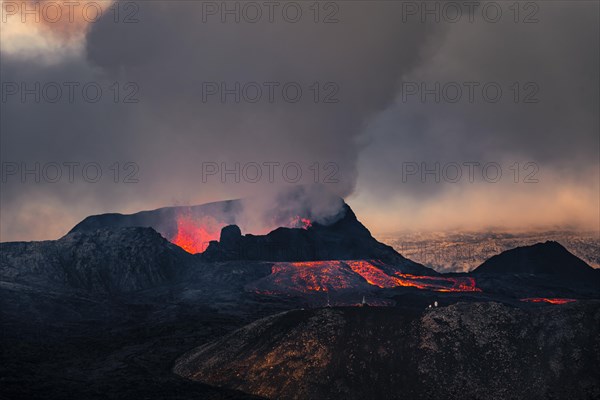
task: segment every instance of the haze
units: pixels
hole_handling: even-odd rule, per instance
[[[501,1],[502,17],[491,23],[483,2],[456,22],[413,14],[404,2],[333,2],[330,9],[321,4],[317,14],[303,2],[297,2],[303,13],[297,22],[289,22],[278,12],[250,23],[246,14],[224,16],[201,2],[138,2],[133,10],[120,3],[117,16],[111,2],[94,2],[104,13],[96,22],[87,21],[76,7],[73,21],[23,18],[12,2],[3,1],[0,40],[2,189],[0,234],[2,241],[56,239],[87,215],[109,212],[129,213],[161,207],[278,193],[296,185],[315,183],[346,199],[372,233],[412,230],[543,229],[547,227],[600,230],[599,48],[598,2],[539,2],[537,10],[521,7],[518,15]],[[102,99],[93,103],[82,97],[80,88],[91,82],[103,89]],[[90,163],[101,166],[102,175],[96,183],[82,177],[81,167]],[[47,100],[56,88],[48,83],[58,84],[64,92],[55,102]],[[62,178],[52,183],[53,164],[61,165]],[[39,103],[35,94],[22,94],[23,88],[34,88],[40,82]],[[68,82],[78,83],[72,100],[67,97]],[[66,164],[78,163],[71,181]],[[298,86],[303,94],[298,101],[290,100]],[[235,169],[239,162],[239,172],[222,175],[223,169]],[[299,165],[303,175],[296,181],[294,171]],[[269,87],[276,88],[272,100],[267,96]],[[254,102],[257,87],[262,90],[262,97]],[[236,95],[226,91],[240,85]],[[35,10],[35,2],[24,2]],[[259,180],[256,165],[262,168]]]

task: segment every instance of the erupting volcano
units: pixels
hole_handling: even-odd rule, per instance
[[[6,349],[13,349],[14,361],[7,366],[26,377],[41,358],[49,370],[67,371],[74,366],[92,365],[91,377],[110,375],[129,379],[116,382],[129,387],[131,382],[160,382],[153,392],[181,394],[180,398],[230,398],[196,391],[214,385],[277,399],[396,399],[398,393],[414,399],[455,398],[526,399],[536,399],[535,393],[551,393],[581,383],[582,393],[588,394],[598,368],[597,355],[589,350],[598,336],[598,273],[557,244],[547,243],[496,256],[472,274],[443,274],[411,260],[374,238],[346,204],[335,219],[323,221],[313,213],[297,210],[257,217],[251,221],[280,221],[265,235],[241,232],[268,229],[262,222],[249,225],[246,210],[237,201],[196,206],[168,208],[128,215],[112,214],[88,217],[58,241],[2,243],[0,289],[3,301],[2,318],[32,329],[32,338],[48,337],[34,354],[25,354],[29,364],[16,357],[24,349],[22,331],[14,331]],[[165,389],[165,378],[154,373],[168,370],[176,356],[188,351],[195,341],[203,346],[177,360],[175,373],[204,383],[188,394],[180,392],[186,383],[178,379]],[[500,388],[495,396],[499,372],[510,389],[521,378],[520,388],[539,385],[520,398]],[[569,354],[577,354],[573,367],[562,368],[563,380],[557,379],[552,360],[574,360]],[[38,395],[25,398],[46,398],[47,382],[54,382],[54,373],[47,375]],[[80,338],[95,334],[90,340],[90,353],[82,355]],[[114,398],[150,398],[143,393],[118,393]],[[477,389],[465,384],[465,376],[478,378]],[[93,388],[94,393],[114,383],[105,380]],[[412,396],[426,384],[431,385],[421,397]],[[123,370],[133,357],[143,363]],[[15,390],[40,379],[36,374]],[[596,396],[572,396],[563,399],[600,398]],[[67,392],[57,386],[58,399]],[[49,321],[33,326],[32,321]],[[58,340],[67,347],[56,347]]]
[[[214,218],[208,217],[197,219],[185,214],[182,214],[177,217],[176,223],[177,227],[177,233],[169,240],[190,253],[194,254],[203,252],[207,248],[210,241],[218,240],[221,227]]]
[[[310,219],[301,217],[300,216],[296,216],[291,219],[289,226],[291,228],[296,228],[307,229],[311,227],[312,227],[312,222]]]
[[[196,218],[184,213],[176,217],[176,225],[177,229],[176,234],[169,240],[190,253],[195,254],[204,252],[211,241],[219,241],[221,228],[227,224],[223,223],[219,223],[215,218],[209,217]],[[295,215],[290,221],[288,225],[289,228],[303,229],[305,230],[312,227],[312,220]],[[277,227],[271,227],[272,230]]]

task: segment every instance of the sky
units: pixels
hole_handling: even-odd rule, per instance
[[[597,2],[480,2],[472,3],[361,1],[255,3],[251,2],[81,1],[70,9],[63,1],[21,2],[2,1],[0,28],[0,151],[2,174],[0,197],[0,241],[56,239],[88,215],[110,212],[128,213],[174,205],[188,205],[241,197],[273,197],[298,185],[314,184],[345,199],[374,234],[408,230],[561,229],[600,230],[599,48],[599,6]]]

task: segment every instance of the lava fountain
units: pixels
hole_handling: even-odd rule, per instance
[[[176,233],[168,240],[192,254],[201,253],[205,251],[210,241],[219,240],[221,229],[229,223],[221,222],[211,216],[194,216],[189,212],[182,212],[176,218]],[[312,227],[312,221],[307,218],[299,216],[293,216],[286,225],[290,228],[303,229],[308,229]],[[275,226],[265,228],[269,231],[277,228]]]
[[[210,241],[219,239],[220,234],[220,230],[223,225],[213,218],[208,216],[202,217],[193,217],[188,214],[182,214],[177,216],[176,222],[177,230],[175,235],[169,240],[191,254],[202,253],[207,247]]]

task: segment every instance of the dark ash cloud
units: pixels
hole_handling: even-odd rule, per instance
[[[417,18],[402,24],[402,2],[340,2],[337,24],[315,23],[309,13],[299,22],[219,23],[218,18],[202,23],[202,3],[140,2],[139,24],[116,24],[108,17],[89,27],[83,54],[67,56],[54,65],[3,53],[1,82],[98,82],[105,90],[103,101],[48,104],[6,102],[2,104],[1,160],[21,163],[91,161],[101,164],[105,175],[100,182],[21,183],[13,178],[2,184],[2,240],[58,237],[86,215],[112,211],[124,212],[256,195],[274,195],[293,186],[278,173],[274,181],[221,183],[218,173],[203,181],[203,162],[236,163],[294,162],[304,167],[300,185],[314,182],[312,164],[319,162],[319,181],[323,184],[325,163],[336,165],[336,180],[323,185],[337,195],[354,198],[361,218],[385,228],[406,224],[399,209],[411,215],[415,227],[434,205],[441,226],[455,219],[439,210],[470,198],[467,209],[461,209],[461,218],[480,224],[494,222],[485,216],[504,204],[523,205],[541,197],[560,198],[529,224],[556,214],[576,220],[598,218],[590,208],[597,203],[598,136],[598,5],[589,3],[568,7],[561,3],[541,4],[538,24],[515,24],[509,17],[496,25],[477,19],[472,23],[421,23]],[[536,162],[543,173],[540,185],[526,189],[501,184],[493,187],[511,201],[486,198],[490,185],[428,184],[401,181],[401,162],[428,162],[497,161],[506,167],[516,160]],[[504,89],[504,101],[512,94],[506,88],[515,81],[539,84],[539,103],[426,103],[402,100],[402,84],[410,82],[498,81]],[[276,90],[276,101],[245,102],[220,102],[217,95],[204,102],[201,94],[204,82],[226,83],[298,83],[304,92],[298,103],[286,102]],[[135,162],[139,167],[139,184],[113,183],[110,167],[115,163]],[[110,101],[112,83],[119,82],[121,99],[130,92],[122,86],[132,81],[138,88],[139,103],[125,104]],[[322,103],[323,95],[331,93],[321,86],[319,103],[313,101],[311,88],[315,82],[336,84],[338,103]],[[569,204],[582,210],[578,214],[564,208]],[[583,203],[573,203],[572,197],[584,198]]]

